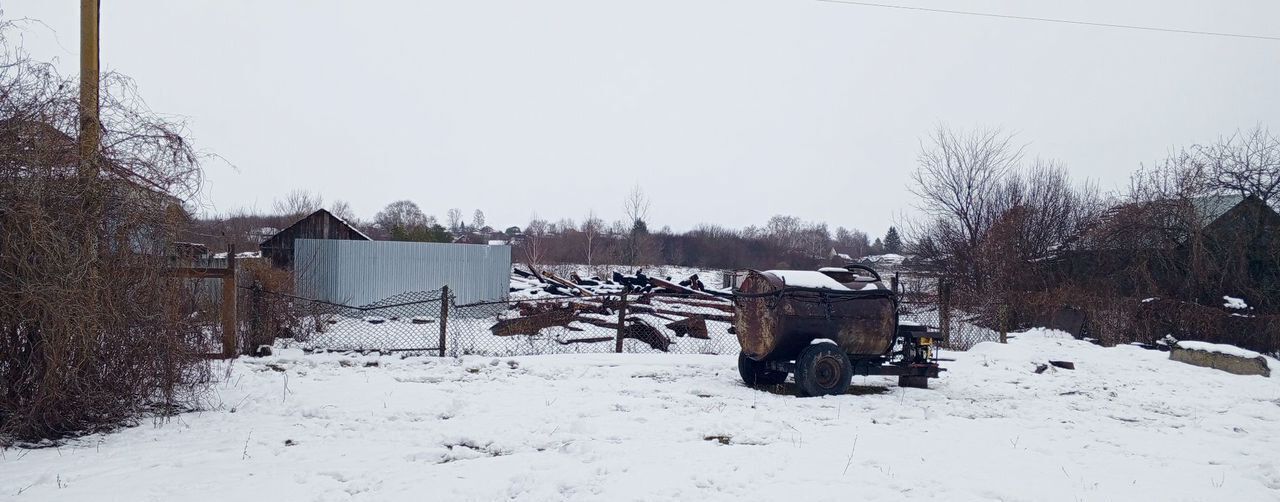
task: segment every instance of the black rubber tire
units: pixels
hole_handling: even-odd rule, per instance
[[[805,348],[796,360],[795,374],[797,386],[801,395],[806,396],[839,395],[847,392],[853,375],[852,365],[847,355],[836,345],[832,343],[812,344]]]
[[[750,387],[777,385],[783,383],[788,375],[786,372],[780,371],[770,370],[765,367],[765,363],[750,359],[746,354],[740,353],[738,360],[738,368],[741,376],[745,384]]]

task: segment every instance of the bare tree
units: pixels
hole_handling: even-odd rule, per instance
[[[604,223],[601,219],[597,217],[594,211],[589,211],[580,228],[585,244],[585,256],[587,265],[594,265],[593,257],[596,245],[596,241],[604,229]]]
[[[795,240],[799,233],[803,230],[804,223],[799,217],[784,215],[775,215],[769,219],[765,226],[764,232],[778,244],[785,247]]]
[[[1239,131],[1211,145],[1196,148],[1197,152],[1203,158],[1212,181],[1217,188],[1247,196],[1253,195],[1274,206],[1280,203],[1280,138],[1270,133],[1269,129],[1259,125],[1246,132]]]
[[[945,126],[939,126],[930,138],[929,145],[922,142],[917,169],[912,176],[915,184],[909,188],[920,200],[920,208],[948,224],[956,226],[970,247],[976,246],[983,233],[989,228],[996,212],[990,207],[997,202],[996,193],[1008,174],[1017,167],[1023,155],[1024,147],[1014,145],[1012,136],[999,129],[980,129],[970,132],[952,130]]]
[[[464,228],[463,216],[462,211],[458,208],[450,208],[447,213],[447,224],[450,231],[456,234],[462,232]]]
[[[323,197],[317,193],[302,189],[293,189],[281,199],[278,199],[273,202],[273,207],[278,214],[289,219],[288,223],[323,208]]]
[[[624,213],[631,228],[635,228],[638,223],[646,221],[650,206],[650,201],[639,184],[635,184],[624,201]]]
[[[945,126],[939,126],[926,143],[922,141],[917,170],[912,175],[914,183],[909,188],[919,199],[919,207],[932,218],[923,228],[926,234],[917,236],[917,240],[928,240],[930,245],[919,249],[939,252],[937,256],[921,256],[926,260],[943,266],[948,273],[976,291],[983,291],[991,274],[978,259],[979,246],[985,236],[1002,213],[1001,189],[1005,186],[1007,176],[1017,168],[1023,153],[1023,147],[1015,146],[1011,135],[996,129],[980,129],[970,132],[952,130]]]
[[[341,200],[335,200],[330,205],[329,211],[334,215],[352,224],[356,224],[356,218],[354,212],[348,202]]]
[[[635,265],[645,260],[646,251],[651,250],[647,219],[648,212],[650,208],[650,202],[640,186],[636,183],[624,201],[624,213],[628,220],[629,229],[627,239],[627,244],[623,258],[628,265]]]
[[[825,223],[809,223],[795,216],[781,215],[774,215],[765,225],[764,234],[774,246],[788,253],[809,258],[827,257],[831,249],[832,242],[829,230]]]
[[[486,220],[484,212],[480,209],[476,209],[473,214],[472,223],[472,227],[477,231],[481,231],[485,226]]]
[[[434,222],[432,218],[426,216],[414,202],[407,200],[401,200],[389,204],[375,216],[375,223],[385,231],[392,232],[396,229],[404,230],[416,228],[423,228],[431,226]]]
[[[1029,168],[1009,176],[994,207],[995,219],[1016,219],[1014,242],[1017,257],[1023,260],[1045,259],[1054,250],[1066,246],[1084,234],[1095,222],[1105,204],[1096,184],[1088,181],[1074,185],[1064,165],[1056,162],[1036,159]]]
[[[855,229],[851,230],[838,226],[836,234],[836,242],[838,246],[852,258],[860,258],[867,255],[871,245],[869,237],[866,233]]]
[[[548,235],[548,222],[538,218],[536,214],[532,216],[529,223],[523,231],[524,238],[521,244],[522,251],[525,263],[532,269],[539,269],[543,263],[544,256],[546,252],[546,242]]]

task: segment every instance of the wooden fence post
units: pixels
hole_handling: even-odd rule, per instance
[[[439,356],[444,357],[446,353],[447,326],[449,311],[449,287],[446,285],[441,288],[441,303],[439,321]]]
[[[940,278],[938,286],[939,304],[939,327],[943,338],[950,347],[954,343],[951,339],[951,314],[950,310],[951,298],[951,292],[950,283],[946,280]]]
[[[629,285],[621,292],[618,313],[618,324],[616,338],[616,342],[615,353],[622,353],[624,348],[625,328],[625,320],[627,308],[627,295],[629,291]]]
[[[235,249],[234,245],[228,245],[227,259],[226,264],[227,272],[222,281],[222,299],[221,306],[222,341],[223,347],[222,356],[227,359],[234,358],[237,353],[237,318],[236,311],[237,297]]]
[[[1009,320],[1009,304],[1001,304],[998,308],[999,340],[1003,344],[1007,344],[1007,336]]]
[[[250,317],[249,334],[248,338],[252,344],[256,345],[269,338],[265,335],[268,330],[262,319],[264,313],[263,302],[263,289],[259,280],[254,280],[250,290]],[[257,346],[251,348],[257,356]]]

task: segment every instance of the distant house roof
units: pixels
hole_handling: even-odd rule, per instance
[[[357,240],[373,240],[357,228],[341,218],[324,209],[320,209],[299,219],[287,227],[276,232],[275,234],[263,241],[262,245],[266,246],[272,241],[280,238],[293,237],[297,231],[298,227],[318,216],[331,218],[338,223],[344,226],[362,239]],[[311,235],[304,238],[316,238]]]
[[[39,159],[36,164],[70,176],[79,168],[80,156],[78,144],[75,138],[47,122],[15,118],[0,120],[0,144],[4,145],[4,151],[9,154],[2,160],[6,162],[16,162],[20,169],[24,167],[22,163],[31,159]],[[172,198],[172,195],[159,184],[113,162],[107,161],[102,163],[99,175],[102,179],[120,182]],[[7,158],[11,155],[17,158]]]
[[[1245,200],[1245,196],[1235,195],[1212,195],[1190,199],[1193,206],[1199,219],[1201,228],[1208,226]]]
[[[348,227],[352,230],[357,234],[362,237],[366,240],[374,240],[360,230],[354,225],[342,218],[324,209],[321,209],[316,212],[324,211],[323,212],[327,213],[334,218],[339,222]]]
[[[295,222],[259,244],[264,257],[270,259],[274,265],[281,267],[291,266],[293,261],[294,240],[301,239],[366,240],[373,240],[341,218],[324,209],[320,209]]]
[[[1171,199],[1125,204],[1113,208],[1104,215],[1102,223],[1091,230],[1085,240],[1086,248],[1101,249],[1151,249],[1175,247],[1185,242],[1187,231],[1204,232],[1211,227],[1219,226],[1228,215],[1242,213],[1233,210],[1246,204],[1258,206],[1267,212],[1275,212],[1257,197],[1246,197],[1238,195],[1211,195],[1184,199]],[[1187,223],[1194,223],[1195,228],[1187,228]]]
[[[467,232],[453,238],[452,242],[462,244],[486,244],[489,240],[486,236],[473,232]]]

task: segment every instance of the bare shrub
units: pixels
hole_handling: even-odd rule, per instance
[[[968,133],[951,131],[944,127],[935,132],[930,143],[923,146],[912,192],[921,198],[920,205],[931,217],[911,228],[914,254],[952,280],[957,289],[957,299],[962,307],[976,309],[982,306],[966,304],[969,300],[1001,300],[1017,291],[1050,287],[1036,265],[1077,240],[1095,221],[1105,202],[1094,185],[1072,183],[1065,168],[1057,163],[1037,159],[1026,167],[1021,167],[1022,148],[1014,146],[1011,136],[991,128]]]
[[[78,121],[77,85],[60,76],[51,65],[32,61],[6,39],[0,26],[0,443],[54,438],[109,428],[150,414],[167,415],[193,404],[209,374],[202,358],[201,329],[188,315],[181,282],[167,276],[166,244],[180,233],[187,217],[180,204],[199,187],[198,155],[182,136],[182,126],[155,116],[139,101],[128,78],[111,74],[103,77],[101,149],[96,171],[77,172],[81,161],[74,136]]]
[[[249,294],[239,296],[238,311],[249,321],[240,344],[240,353],[253,356],[260,346],[273,344],[276,338],[292,338],[303,331],[302,326],[315,323],[309,320],[314,314],[310,312],[302,312],[284,297],[270,293],[292,294],[296,292],[294,271],[275,268],[268,259],[242,260],[237,267],[238,281],[242,284],[248,284],[250,288]]]

